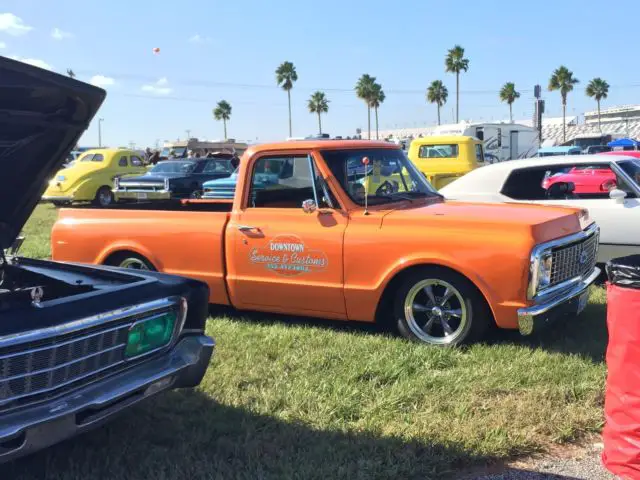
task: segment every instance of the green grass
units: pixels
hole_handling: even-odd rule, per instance
[[[536,337],[525,339],[513,333],[502,333],[493,343],[462,349],[436,349],[413,344],[372,327],[254,315],[225,314],[209,320],[208,333],[216,338],[218,349],[201,387],[193,391],[169,392],[130,411],[107,426],[0,469],[0,478],[23,479],[97,479],[326,478],[440,478],[462,467],[543,451],[553,444],[576,441],[601,429],[605,367],[603,359],[606,342],[604,289],[596,288],[583,315]],[[25,231],[37,238],[25,244],[30,254],[47,257],[46,239],[54,210],[40,206]]]

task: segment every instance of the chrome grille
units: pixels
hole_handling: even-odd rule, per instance
[[[0,355],[0,406],[28,396],[41,394],[74,382],[123,362],[123,354],[131,322],[116,327],[58,343],[51,339],[48,345],[18,351],[8,354]]]
[[[598,234],[596,233],[585,239],[580,242],[556,248],[552,250],[552,257],[551,286],[556,285],[573,278],[586,276],[592,272],[596,264],[598,245]]]

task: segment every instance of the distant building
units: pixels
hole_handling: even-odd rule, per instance
[[[601,124],[610,123],[632,121],[640,121],[640,105],[625,105],[605,109],[601,109]],[[585,124],[598,124],[598,113],[596,109],[595,111],[584,112]]]

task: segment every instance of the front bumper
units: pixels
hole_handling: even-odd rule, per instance
[[[205,373],[214,350],[214,340],[204,335],[185,337],[169,352],[162,356],[144,363],[46,403],[19,410],[5,415],[0,414],[0,463],[9,461],[47,447],[100,425],[115,415],[137,403],[160,392],[171,389],[193,387],[199,384]]]
[[[601,273],[600,269],[596,267],[589,276],[565,291],[551,298],[545,299],[538,303],[529,307],[519,309],[517,313],[519,330],[522,335],[529,335],[550,323],[563,317],[578,314],[585,305],[580,305],[584,295],[588,295],[588,289],[595,281]]]
[[[172,198],[172,192],[167,190],[155,191],[138,191],[114,190],[114,195],[117,200],[163,200]]]

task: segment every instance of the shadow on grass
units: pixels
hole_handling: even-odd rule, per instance
[[[497,459],[472,455],[453,445],[431,444],[361,433],[316,430],[310,426],[254,413],[244,409],[223,405],[197,391],[189,390],[169,393],[141,405],[104,427],[31,456],[0,467],[0,478],[16,480],[46,479],[69,480],[117,479],[138,480],[157,479],[194,480],[199,479],[336,478],[361,479],[378,478],[458,478],[453,469],[475,465],[497,464]]]

